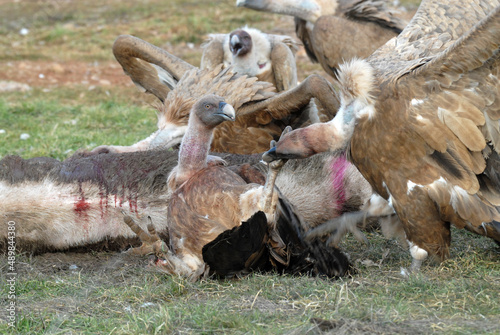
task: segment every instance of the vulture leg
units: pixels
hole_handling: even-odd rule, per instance
[[[318,75],[314,74],[309,76],[295,88],[280,93],[270,98],[261,101],[248,103],[238,109],[238,115],[243,115],[265,110],[269,112],[274,119],[282,119],[291,114],[299,112],[306,108],[312,98],[316,98],[315,101],[319,109],[325,112],[328,116],[328,120],[334,117],[340,106],[339,99],[336,92],[331,84],[324,78]]]
[[[154,255],[156,259],[154,263],[161,271],[165,271],[167,273],[181,276],[189,278],[193,281],[205,273],[205,266],[201,266],[195,271],[182,259],[172,252],[165,242],[157,234],[151,222],[148,225],[148,232],[144,231],[134,220],[131,216],[125,215],[124,217],[124,221],[140,239],[143,244],[139,247],[129,249],[126,253],[137,255]]]
[[[274,209],[276,206],[276,202],[273,204],[272,200],[274,191],[275,182],[279,172],[287,160],[285,159],[280,159],[270,162],[268,165],[268,173],[264,187],[263,200],[264,202],[262,207],[264,212],[267,213]],[[280,137],[280,141],[285,134],[289,133],[293,129],[288,125],[283,131]],[[272,140],[270,144],[271,149],[276,147],[276,141]]]
[[[140,247],[132,248],[126,251],[126,252],[130,254],[141,255],[148,255],[155,254],[153,255],[164,257],[164,251],[169,249],[166,245],[157,234],[155,229],[151,222],[148,225],[148,232],[144,231],[134,220],[131,216],[124,214],[124,221],[139,238],[142,243]],[[151,220],[150,216],[148,219]]]

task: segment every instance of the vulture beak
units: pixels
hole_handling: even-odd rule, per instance
[[[180,144],[185,133],[187,129],[187,125],[183,126],[179,126],[172,124],[167,124],[165,128],[160,129],[152,135],[153,138],[150,143],[149,149],[165,148],[169,148],[174,146]]]
[[[276,147],[274,147],[272,148],[263,154],[262,159],[264,162],[269,163],[275,160],[279,160],[278,156],[276,152]]]
[[[263,154],[262,159],[265,163],[270,163],[277,160],[284,159],[297,159],[304,158],[299,155],[291,154],[283,154],[279,153],[276,151],[276,147],[274,147],[269,150]]]
[[[243,45],[241,42],[239,37],[236,34],[232,36],[230,40],[230,51],[231,51],[233,55],[237,56],[243,47]]]
[[[220,102],[219,105],[218,111],[216,114],[222,117],[224,120],[233,121],[235,120],[235,111],[233,107],[231,105],[224,102]]]

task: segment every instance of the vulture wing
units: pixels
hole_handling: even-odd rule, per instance
[[[149,93],[153,94],[162,101],[164,101],[169,91],[173,89],[184,73],[194,67],[190,64],[172,55],[164,50],[135,37],[127,35],[121,35],[115,41],[113,47],[113,52],[117,60],[121,65],[126,73],[138,87]]]
[[[206,42],[202,44],[203,51],[200,66],[201,69],[205,69],[207,68],[212,69],[217,66],[221,64],[225,64],[227,66],[231,61],[231,57],[229,49],[225,50],[224,43],[227,39],[227,34],[210,34]]]
[[[271,56],[272,70],[274,74],[275,84],[276,82],[276,88],[278,92],[285,91],[297,86],[297,80],[296,62],[294,52],[290,49],[289,45],[293,45],[296,49],[296,44],[288,44],[281,42],[277,42],[272,44]],[[288,41],[293,42],[292,39]]]
[[[344,12],[344,16],[350,19],[360,21],[372,22],[382,27],[388,28],[399,34],[406,27],[406,22],[393,15],[394,14],[387,9],[387,0],[367,0],[365,1],[357,1],[351,2],[350,6],[346,7]]]
[[[444,257],[448,250],[442,246],[449,244],[449,230],[445,226],[446,221],[500,241],[500,231],[494,227],[500,219],[499,149],[500,141],[500,101],[498,75],[500,36],[500,9],[498,1],[473,1],[465,2],[456,0],[445,3],[434,1],[424,1],[408,27],[395,39],[390,41],[371,56],[367,61],[373,66],[380,89],[374,112],[360,117],[351,141],[351,153],[354,162],[380,195],[391,199],[397,213],[404,222],[408,239],[434,254]],[[365,139],[378,143],[376,148]],[[438,213],[433,212],[437,203]]]

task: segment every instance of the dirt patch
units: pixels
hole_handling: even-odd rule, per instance
[[[26,84],[33,87],[53,87],[71,85],[98,86],[115,86],[127,87],[134,86],[129,77],[125,75],[120,65],[116,62],[95,62],[91,63],[79,61],[64,62],[44,61],[11,61],[0,64],[0,80],[7,81],[11,81]]]
[[[69,272],[77,272],[97,274],[109,276],[117,275],[121,275],[125,269],[139,268],[143,269],[147,267],[148,261],[147,257],[130,255],[125,253],[115,252],[96,252],[92,253],[76,252],[58,252],[54,253],[47,253],[23,259],[22,257],[16,268],[18,274],[21,275],[37,273],[43,275],[51,276],[55,274],[66,274]]]

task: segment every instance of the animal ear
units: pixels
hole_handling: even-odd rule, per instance
[[[166,51],[136,37],[128,35],[121,35],[115,41],[113,47],[113,52],[115,57],[122,67],[125,73],[131,77],[132,81],[146,92],[153,94],[163,102],[169,91],[173,89],[184,74],[195,67],[179,58],[172,55]]]

